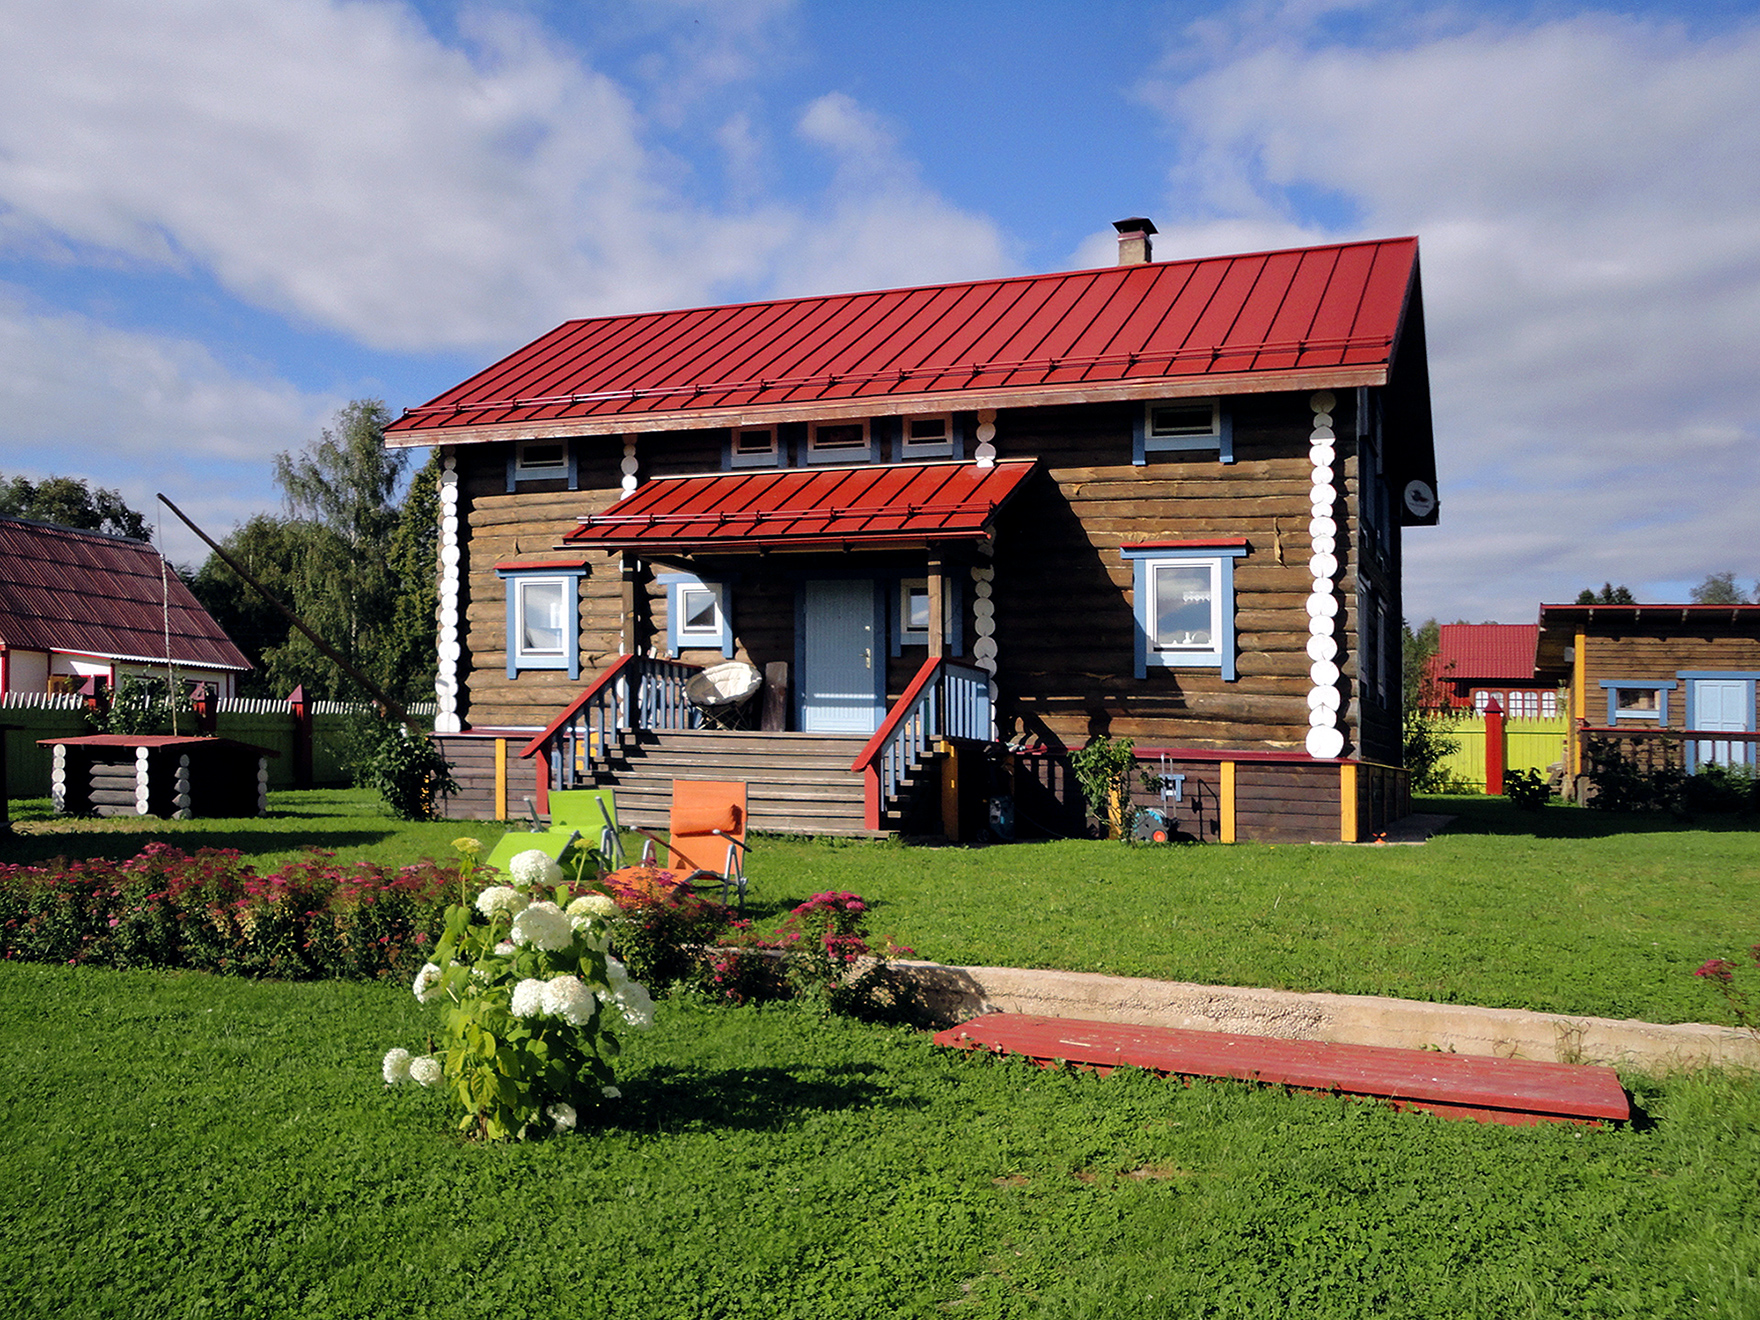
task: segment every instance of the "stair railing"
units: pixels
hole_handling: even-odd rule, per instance
[[[549,789],[570,789],[590,781],[610,762],[625,737],[646,730],[677,730],[697,727],[697,713],[686,698],[685,685],[702,667],[684,662],[627,654],[619,656],[542,732],[535,736],[519,753],[521,759],[537,757],[537,810],[547,811]]]
[[[880,830],[886,804],[896,796],[902,781],[945,739],[992,740],[993,720],[988,673],[973,666],[939,657],[926,660],[850,768],[864,777],[864,824],[867,829]]]

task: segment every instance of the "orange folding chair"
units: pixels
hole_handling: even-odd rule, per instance
[[[693,880],[712,879],[721,882],[723,903],[732,890],[742,911],[747,883],[744,867],[747,826],[747,785],[743,782],[673,780],[669,819],[668,868]],[[654,836],[646,835],[650,842],[644,848],[644,860],[652,863]]]

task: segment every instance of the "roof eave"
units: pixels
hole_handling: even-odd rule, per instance
[[[1158,399],[1219,396],[1386,385],[1388,378],[1387,362],[1343,366],[1096,382],[1082,382],[848,397],[840,399],[699,409],[613,413],[506,423],[409,428],[385,435],[387,447],[402,448],[503,442],[513,440],[678,431],[896,415]]]

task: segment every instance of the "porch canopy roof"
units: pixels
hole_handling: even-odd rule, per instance
[[[588,516],[564,538],[565,544],[609,550],[630,549],[658,553],[733,553],[781,550],[897,548],[984,538],[995,515],[1037,466],[1034,460],[1012,460],[985,467],[966,462],[752,471],[653,479],[605,513]]]
[[[1430,420],[1416,238],[1408,237],[970,282],[571,320],[388,425],[385,442],[394,447],[765,425],[794,421],[1136,399],[1385,385],[1403,376],[1414,441],[1430,449]]]

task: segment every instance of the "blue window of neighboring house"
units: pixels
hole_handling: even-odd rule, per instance
[[[1668,693],[1677,687],[1677,682],[1631,679],[1600,680],[1599,686],[1607,691],[1607,725],[1611,727],[1621,722],[1651,722],[1662,728],[1668,725]]]
[[[1151,667],[1215,668],[1228,681],[1236,679],[1233,572],[1234,560],[1248,552],[1242,539],[1208,542],[1195,541],[1148,543],[1122,546],[1121,554],[1132,563],[1135,628],[1135,674],[1141,679]]]
[[[496,571],[506,585],[507,655],[506,676],[513,678],[522,670],[566,670],[571,678],[579,678],[579,582],[586,572],[585,565],[573,564],[559,566],[515,564],[498,565]]]

